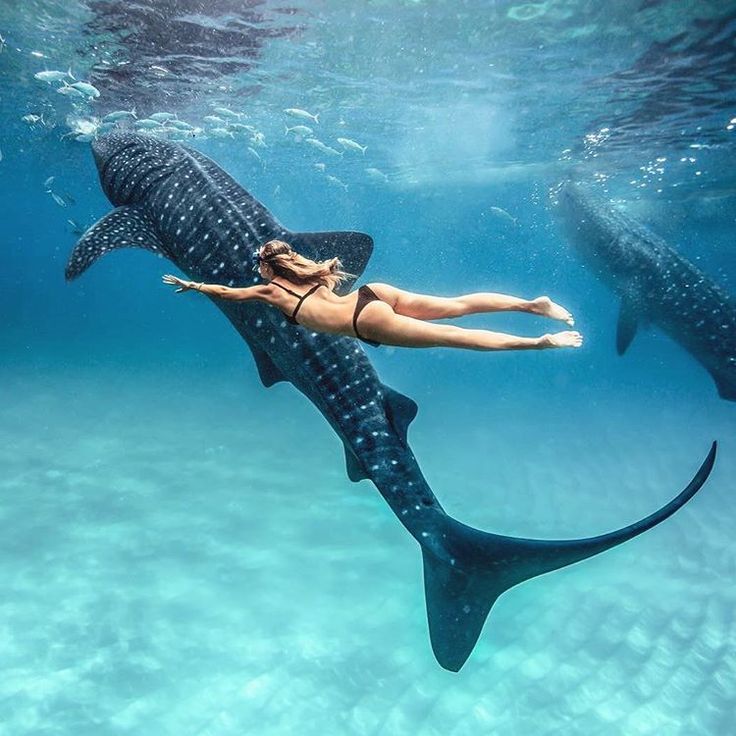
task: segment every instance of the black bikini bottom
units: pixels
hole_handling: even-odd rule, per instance
[[[367,304],[375,300],[382,301],[373,291],[368,285],[361,285],[358,290],[358,295],[352,322],[354,331],[357,338],[364,342],[373,346],[380,346],[382,343],[363,337],[358,330],[357,321],[360,314]]]

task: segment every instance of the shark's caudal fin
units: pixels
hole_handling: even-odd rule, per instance
[[[706,480],[714,464],[716,445],[715,441],[707,457],[691,482],[678,496],[648,517],[616,531],[592,538],[563,541],[536,540],[501,536],[483,532],[464,525],[448,516],[444,518],[442,560],[428,547],[423,547],[424,578],[430,636],[433,650],[442,667],[457,672],[468,658],[478,639],[491,607],[503,592],[523,581],[577,562],[609,549],[638,535],[665,520],[692,498]]]

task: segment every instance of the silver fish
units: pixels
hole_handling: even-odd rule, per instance
[[[117,122],[123,120],[133,120],[137,118],[137,116],[134,107],[131,111],[119,110],[111,112],[105,115],[102,120],[106,123],[109,122]]]
[[[149,130],[156,129],[161,127],[161,122],[148,118],[144,118],[136,121],[135,126],[140,129]]]
[[[366,174],[370,177],[374,179],[379,180],[386,182],[389,180],[387,175],[379,169],[374,167],[370,167],[365,169]]]
[[[241,118],[243,114],[231,110],[227,108],[221,107],[214,107],[213,109],[215,113],[219,116],[223,118],[227,118],[237,120]]]
[[[154,120],[158,122],[166,122],[175,119],[176,117],[175,113],[163,112],[158,112],[150,115],[148,119]]]
[[[175,119],[173,120],[169,120],[167,124],[170,127],[183,131],[189,131],[193,130],[193,126],[185,121]]]
[[[221,138],[228,137],[234,138],[235,137],[233,132],[225,128],[221,127],[217,127],[210,129],[209,133],[213,136]]]
[[[294,133],[296,137],[302,137],[311,136],[313,133],[313,129],[305,125],[298,125],[291,127],[285,126],[285,134]]]
[[[318,117],[320,113],[314,114],[314,115],[305,110],[297,108],[286,108],[283,112],[293,117],[312,120],[316,123],[319,123]]]
[[[70,69],[66,72],[55,70],[42,71],[34,74],[34,78],[36,79],[50,84],[54,82],[62,82],[69,78],[73,80],[75,79]]]
[[[212,115],[208,115],[203,118],[204,121],[210,124],[217,126],[221,126],[226,125],[226,121],[220,117]]]
[[[515,218],[505,210],[499,207],[495,206],[488,207],[488,212],[493,215],[500,219],[504,220],[517,227],[519,223],[517,218]]]
[[[367,150],[367,146],[363,146],[357,142],[349,138],[339,137],[336,141],[344,147],[347,151],[349,149],[359,151],[364,155],[366,150]]]
[[[305,139],[305,142],[316,148],[322,152],[331,155],[337,156],[341,156],[342,153],[326,145],[318,139],[310,137]]]
[[[51,191],[51,187],[55,179],[55,177],[53,176],[49,176],[45,181],[43,186],[44,186],[45,191],[49,192]]]
[[[331,183],[336,186],[343,188],[347,193],[348,189],[348,185],[341,180],[337,177],[332,175],[326,175],[326,179]]]
[[[79,91],[86,97],[95,99],[100,97],[100,91],[95,87],[91,84],[87,82],[76,82],[69,86]]]
[[[57,93],[74,98],[85,99],[85,100],[89,98],[80,90],[68,84],[64,83],[62,87],[57,88]]]

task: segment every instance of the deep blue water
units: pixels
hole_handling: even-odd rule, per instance
[[[641,331],[624,357],[615,355],[618,298],[578,259],[555,220],[549,189],[570,174],[658,234],[731,294],[736,291],[734,153],[736,3],[543,1],[539,2],[258,3],[177,1],[56,3],[47,0],[0,7],[0,188],[5,246],[0,253],[0,520],[0,575],[0,734],[478,734],[728,734],[736,698],[733,509],[736,406],[720,398],[706,370],[654,324]],[[578,351],[498,353],[365,347],[382,380],[420,404],[408,438],[428,481],[448,512],[467,523],[498,533],[554,538],[600,534],[645,516],[677,493],[694,473],[714,438],[721,442],[716,468],[703,491],[666,524],[604,555],[513,589],[494,608],[474,654],[459,675],[440,670],[429,647],[418,550],[369,482],[349,483],[339,441],[313,406],[287,384],[263,389],[246,346],[218,311],[197,293],[174,294],[159,278],[174,267],[145,251],[109,253],[75,282],[64,283],[64,266],[77,237],[69,220],[86,227],[108,211],[88,144],[69,135],[114,110],[135,108],[139,118],[165,110],[204,130],[186,142],[216,160],[292,230],[361,229],[376,241],[364,279],[445,296],[489,289],[529,297],[546,294],[573,310],[586,344]],[[342,135],[369,148],[327,156],[283,131],[290,106],[320,114],[314,135],[332,147]],[[98,100],[76,103],[32,75],[66,68],[101,91]],[[242,113],[266,145],[243,133],[218,139],[202,119],[219,105]],[[553,327],[530,315],[479,315],[462,324],[530,335]]]

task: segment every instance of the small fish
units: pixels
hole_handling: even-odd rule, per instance
[[[237,131],[246,131],[251,133],[255,133],[256,129],[254,126],[237,122],[228,122],[227,124],[229,129]]]
[[[191,136],[189,131],[182,130],[167,126],[161,129],[161,134],[165,135],[168,140],[175,141],[182,141],[186,139]]]
[[[102,119],[104,123],[115,122],[123,120],[135,120],[137,117],[135,110],[135,107],[131,111],[121,110],[114,111],[109,113],[105,115]]]
[[[319,113],[314,115],[305,110],[297,108],[288,108],[283,110],[283,112],[293,117],[305,119],[309,119],[314,121],[314,123],[319,123],[318,117]]]
[[[49,191],[49,193],[53,200],[61,207],[67,207],[67,204],[63,198],[54,192],[53,191]]]
[[[332,175],[326,175],[326,179],[331,183],[336,186],[343,188],[347,192],[348,190],[348,185],[343,182],[339,178]]]
[[[159,112],[150,114],[149,119],[154,120],[158,122],[164,122],[172,120],[176,118],[176,116],[174,113],[164,112]]]
[[[234,138],[235,137],[233,132],[225,128],[221,127],[217,127],[210,129],[209,133],[213,136],[221,138],[228,137]]]
[[[309,136],[313,135],[313,129],[305,125],[297,125],[292,127],[285,126],[285,135],[288,135],[290,133],[294,133],[297,138]]]
[[[39,123],[45,126],[45,123],[43,118],[43,114],[39,115],[33,114],[27,114],[20,119],[30,125],[35,125]]]
[[[277,184],[273,192],[274,197],[275,196],[279,196],[281,192],[281,189],[280,184]]]
[[[159,65],[152,65],[151,64],[150,69],[160,73],[163,74],[168,74],[169,70]]]
[[[374,179],[379,180],[386,182],[389,180],[387,175],[379,169],[374,167],[370,167],[365,169],[366,174],[370,177]]]
[[[99,136],[110,131],[118,127],[118,124],[115,122],[104,122],[99,125],[96,132]]]
[[[326,168],[326,164],[321,162],[318,162],[313,165],[315,169],[319,171],[324,172]]]
[[[87,230],[77,222],[71,219],[67,219],[67,223],[71,226],[71,232],[76,235],[81,235]]]
[[[226,121],[220,117],[212,115],[208,115],[203,118],[204,121],[212,125],[219,126],[226,125]]]
[[[54,82],[62,82],[69,78],[73,80],[75,79],[70,69],[66,72],[55,70],[44,71],[34,74],[34,78],[40,81],[45,82],[50,84]]]
[[[1,150],[0,148],[0,162],[2,162],[3,158],[2,148]]]
[[[351,149],[356,151],[360,151],[364,156],[367,149],[367,146],[362,146],[357,142],[349,138],[339,137],[336,141],[343,146],[346,150]]]
[[[160,128],[161,126],[160,122],[149,118],[143,118],[145,119],[140,119],[135,122],[135,126],[140,129],[149,130]]]
[[[250,147],[246,148],[250,154],[260,163],[263,165],[264,163],[262,158],[259,154],[254,148]]]
[[[319,140],[315,138],[305,138],[305,142],[316,148],[322,152],[331,155],[337,156],[341,156],[342,153],[326,145]]]
[[[65,83],[64,85],[55,90],[60,94],[74,98],[89,99],[83,92],[76,88]]]
[[[86,97],[95,99],[100,97],[100,91],[90,83],[80,81],[73,84],[69,86],[77,90],[82,93]]]
[[[242,113],[235,112],[227,108],[223,107],[214,107],[213,109],[215,113],[219,116],[223,118],[227,118],[231,119],[238,120],[242,117]]]
[[[173,128],[183,131],[189,131],[193,130],[193,126],[187,122],[180,120],[176,119],[168,121],[168,125]]]
[[[266,147],[265,136],[264,134],[256,130],[252,135],[249,142],[253,145],[261,147]]]
[[[496,206],[492,206],[488,208],[489,213],[495,216],[500,219],[510,223],[514,225],[514,226],[518,226],[518,219],[509,214],[506,210]]]
[[[96,134],[92,133],[78,133],[74,135],[74,140],[78,142],[90,142],[96,138]]]
[[[51,192],[51,187],[55,179],[55,176],[50,176],[45,180],[43,185],[46,192]]]

